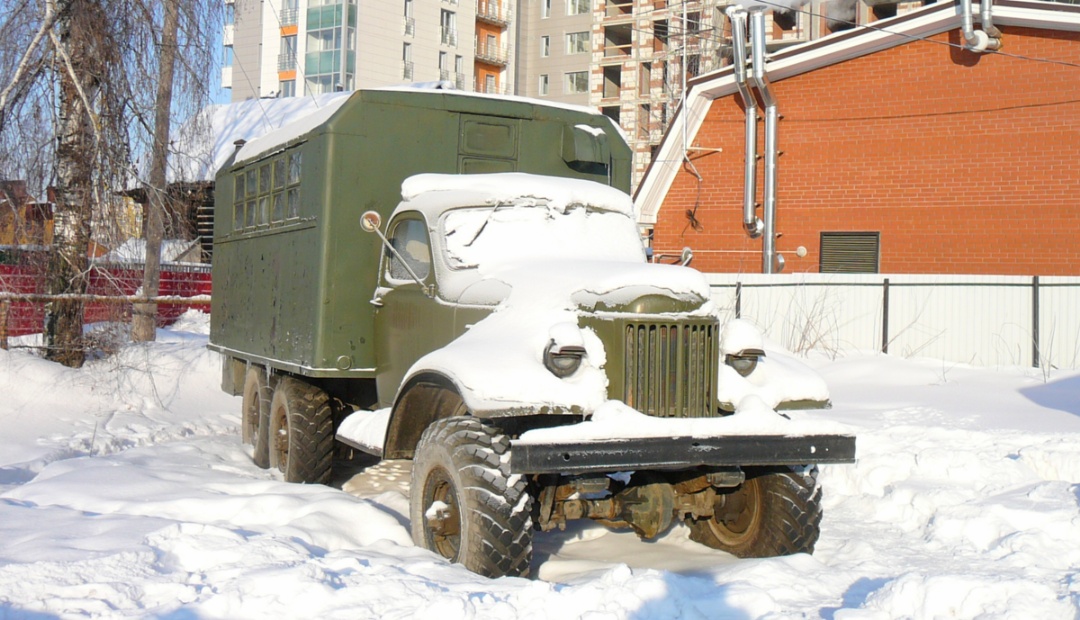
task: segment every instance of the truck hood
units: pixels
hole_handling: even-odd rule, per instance
[[[644,314],[678,313],[699,316],[713,313],[708,285],[701,273],[689,268],[672,265],[607,261],[566,261],[552,260],[502,265],[495,268],[476,270],[472,273],[449,278],[439,291],[447,301],[472,305],[500,306],[500,311],[521,305],[566,310],[629,312]]]
[[[459,303],[494,306],[494,311],[450,344],[421,358],[408,373],[437,372],[455,380],[470,410],[488,415],[511,413],[522,408],[545,408],[589,414],[607,400],[606,353],[600,340],[589,328],[580,328],[580,341],[586,351],[586,360],[575,374],[561,380],[543,366],[544,351],[551,341],[571,332],[578,333],[578,316],[583,312],[631,308],[636,304],[647,306],[658,313],[678,312],[688,315],[711,315],[713,308],[707,283],[700,273],[684,267],[626,262],[548,261],[501,265],[477,275],[455,295],[449,296],[445,287],[439,290],[443,297]]]

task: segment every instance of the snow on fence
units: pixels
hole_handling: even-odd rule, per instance
[[[1080,368],[1080,277],[844,274],[705,274],[724,319],[742,317],[755,323],[768,337],[794,351],[820,350],[832,354],[853,350],[878,350],[896,355],[930,357],[982,366],[1023,365],[1046,368]]]

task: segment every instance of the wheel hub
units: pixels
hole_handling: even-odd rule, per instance
[[[445,470],[439,469],[432,472],[425,490],[425,505],[424,519],[431,547],[444,557],[452,561],[456,560],[460,546],[461,520],[455,486]]]

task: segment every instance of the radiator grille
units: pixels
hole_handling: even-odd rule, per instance
[[[714,409],[717,370],[716,340],[718,327],[713,323],[686,324],[632,323],[625,327],[624,400],[628,405],[648,415],[662,417],[710,417],[715,415]]]

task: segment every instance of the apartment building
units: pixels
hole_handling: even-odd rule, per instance
[[[232,102],[256,98],[300,96],[416,82],[451,81],[458,89],[510,94],[513,75],[510,41],[514,39],[513,3],[507,0],[402,0],[361,3],[356,0],[225,0],[226,16],[222,86],[231,89]]]
[[[226,0],[224,85],[231,88],[233,102],[258,97],[294,96],[416,82],[449,81],[462,90],[523,96],[596,107],[622,126],[635,153],[634,184],[644,175],[679,105],[687,82],[731,64],[730,28],[724,13],[730,0],[385,0],[364,4],[355,0]],[[811,0],[791,10],[777,9],[769,13],[766,36],[771,52],[880,19],[903,14],[923,5],[922,1],[899,3],[888,0]]]

